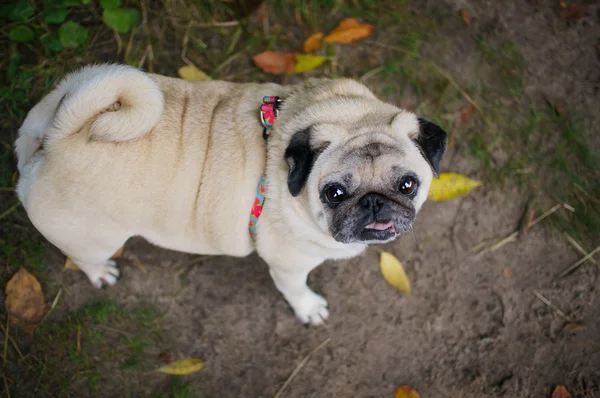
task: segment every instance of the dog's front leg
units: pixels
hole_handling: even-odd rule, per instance
[[[326,299],[312,291],[307,285],[307,278],[309,273],[316,265],[307,270],[298,271],[274,267],[270,264],[270,274],[273,279],[276,286],[293,309],[297,318],[304,324],[320,325],[328,318],[329,314]]]

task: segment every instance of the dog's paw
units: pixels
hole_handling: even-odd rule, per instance
[[[291,303],[297,317],[303,324],[320,325],[328,318],[329,312],[327,308],[328,304],[326,299],[319,295],[311,291],[308,291],[300,297],[295,300]]]
[[[104,264],[88,265],[79,265],[80,268],[85,272],[89,279],[92,284],[97,288],[101,288],[105,286],[111,286],[115,285],[118,280],[120,273],[117,264],[114,260],[107,260]]]

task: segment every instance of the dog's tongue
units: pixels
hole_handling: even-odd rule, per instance
[[[393,230],[393,224],[392,222],[384,223],[379,223],[375,222],[370,224],[369,224],[364,228],[366,229],[383,231],[392,228]]]

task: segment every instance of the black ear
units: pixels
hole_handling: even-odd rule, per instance
[[[289,167],[288,182],[288,187],[290,192],[294,197],[299,195],[305,185],[312,168],[315,158],[315,152],[310,147],[309,139],[310,137],[309,128],[293,135],[285,152],[285,159]]]
[[[436,177],[439,177],[439,165],[445,153],[448,141],[446,132],[437,125],[419,117],[419,132],[417,137],[413,139],[420,148],[424,156],[429,162]]]

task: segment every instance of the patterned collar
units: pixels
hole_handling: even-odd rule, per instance
[[[276,120],[281,102],[280,98],[276,96],[264,96],[260,111],[260,117],[262,125],[264,126],[263,135],[264,140],[268,143],[272,132],[272,127]],[[260,179],[257,189],[256,197],[250,213],[249,230],[250,236],[254,242],[257,237],[257,229],[256,229],[259,217],[262,213],[263,206],[265,199],[265,194],[266,190],[265,185],[266,181],[266,177],[264,174]]]

